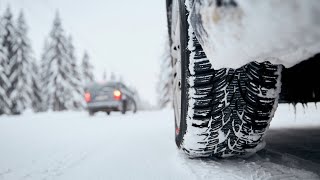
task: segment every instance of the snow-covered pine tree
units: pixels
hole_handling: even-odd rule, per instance
[[[48,47],[45,48],[45,51],[42,57],[42,76],[43,84],[44,102],[48,103],[48,108],[54,111],[60,111],[69,109],[73,109],[73,98],[72,94],[73,92],[72,71],[72,67],[68,47],[69,46],[63,29],[61,23],[60,17],[57,13],[53,23],[53,27],[50,33],[48,41]]]
[[[84,85],[90,84],[90,83],[94,82],[93,67],[90,62],[89,56],[87,52],[85,52],[83,57],[81,66],[82,70],[82,74]]]
[[[7,49],[3,47],[4,29],[2,25],[2,20],[0,17],[0,115],[3,114],[10,114],[11,101],[10,100],[7,95],[8,88],[9,88],[11,84],[9,81],[7,74],[8,64],[7,59],[5,55],[7,54],[6,50]]]
[[[40,89],[40,93],[42,101],[41,106],[43,111],[48,111],[49,109],[49,102],[46,100],[49,100],[49,89],[44,87],[49,83],[49,78],[50,74],[49,69],[50,68],[49,64],[50,60],[48,56],[49,56],[49,42],[48,38],[46,38],[44,43],[44,47],[43,47],[41,59],[40,64],[38,71],[40,81],[39,85],[43,88]]]
[[[22,12],[20,12],[20,14],[18,18],[16,29],[16,40],[15,53],[13,57],[13,58],[18,64],[18,82],[16,88],[15,88],[18,93],[19,99],[21,103],[22,108],[24,109],[27,107],[31,107],[33,96],[33,79],[31,78],[35,78],[34,72],[33,69],[33,64],[34,59],[32,56],[32,51],[31,47],[30,42],[27,36],[27,27],[24,16]]]
[[[119,79],[118,81],[122,83],[124,83],[123,76],[121,75],[120,74]]]
[[[107,80],[107,73],[105,68],[104,70],[102,79],[105,83]]]
[[[13,17],[10,8],[7,8],[4,15],[2,19],[2,24],[4,29],[3,36],[3,41],[2,43],[5,54],[5,59],[6,69],[5,67],[7,77],[8,77],[10,84],[10,86],[8,87],[6,92],[7,96],[11,102],[10,110],[10,114],[20,114],[23,109],[23,106],[20,100],[19,93],[17,87],[19,83],[19,74],[20,68],[19,64],[18,59],[14,57],[14,56],[16,52],[16,31],[15,27],[13,23]]]
[[[32,82],[32,100],[31,105],[34,112],[42,112],[46,110],[46,106],[43,106],[42,92],[40,87],[41,83],[40,72],[38,67],[35,61],[31,63],[32,65],[32,78],[31,76]]]
[[[71,74],[72,79],[71,80],[73,88],[73,94],[72,92],[73,100],[73,108],[76,109],[82,109],[85,105],[84,99],[83,97],[84,93],[84,89],[83,84],[81,80],[81,76],[79,71],[79,67],[77,63],[77,58],[76,60],[74,49],[75,49],[72,41],[72,37],[70,36],[69,35],[68,42],[68,50],[69,58],[71,62],[71,70],[72,76]]]
[[[116,76],[114,72],[111,72],[110,79],[110,81],[114,81],[112,82],[116,81]]]
[[[19,82],[20,80],[25,83],[19,83],[23,86],[18,86],[18,90],[20,93],[21,100],[25,108],[26,107],[30,107],[36,112],[40,112],[44,110],[42,106],[42,95],[40,86],[41,84],[39,69],[35,59],[34,58],[30,41],[27,35],[28,29],[25,20],[23,12],[21,10],[17,23],[17,46],[16,57],[21,64],[21,71],[19,77]]]

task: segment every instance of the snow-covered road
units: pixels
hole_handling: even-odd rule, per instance
[[[292,106],[280,105],[271,125],[271,129],[266,137],[267,145],[266,149],[249,158],[221,160],[213,159],[190,159],[176,149],[174,141],[173,111],[169,110],[142,112],[135,114],[122,115],[114,112],[110,117],[103,113],[97,114],[93,117],[89,117],[86,112],[71,112],[34,114],[30,113],[14,117],[0,116],[0,179],[10,180],[23,179],[37,180],[44,179],[63,179],[67,180],[76,179],[92,180],[101,179],[140,179],[163,179],[167,180],[174,179],[188,180],[201,179],[250,179],[254,180],[259,179],[320,179],[320,109],[316,109],[314,105],[310,104],[308,109],[303,109],[298,105],[296,115]]]

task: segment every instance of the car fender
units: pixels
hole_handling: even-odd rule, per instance
[[[320,52],[320,12],[320,0],[314,0],[303,1],[299,0],[270,0],[266,1],[246,0],[185,0],[186,6],[190,14],[188,21],[191,26],[189,26],[189,33],[194,33],[202,46],[208,58],[215,69],[224,68],[238,68],[252,61],[262,62],[268,61],[274,64],[281,64],[287,67],[291,67],[296,64],[311,57]]]

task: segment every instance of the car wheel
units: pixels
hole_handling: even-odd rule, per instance
[[[226,157],[238,155],[244,155],[255,152],[263,147],[263,136],[267,129],[276,109],[280,92],[281,66],[271,64],[267,62],[261,63],[254,62],[247,64],[240,68],[236,69],[225,68],[223,69],[214,69],[194,34],[191,26],[189,26],[188,19],[189,12],[185,4],[184,0],[173,0],[168,7],[168,16],[170,41],[173,72],[173,100],[175,119],[175,138],[177,146],[189,155],[193,157],[206,157],[210,156],[221,157]]]
[[[96,113],[92,110],[89,110],[89,115],[92,116]]]
[[[136,113],[137,111],[137,106],[135,101],[132,101],[133,106],[132,104],[133,108],[133,113]]]
[[[122,106],[121,113],[124,114],[126,113],[127,107],[127,102],[125,101],[123,101]]]

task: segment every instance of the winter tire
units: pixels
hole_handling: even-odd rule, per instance
[[[184,0],[173,0],[172,2],[167,1],[168,18],[173,74],[173,99],[175,119],[175,138],[177,146],[189,155],[193,157],[206,157],[210,156],[221,157],[226,157],[238,155],[246,155],[255,152],[263,147],[263,137],[274,114],[278,102],[278,98],[280,91],[281,65],[273,65],[268,62],[260,63],[254,62],[247,64],[240,68],[236,69],[225,68],[223,69],[214,69],[207,58],[192,29],[188,22],[188,6],[185,6]]]
[[[127,107],[127,103],[125,100],[122,104],[122,106],[121,113],[124,114],[126,113]]]
[[[95,112],[93,110],[89,110],[89,116],[94,116]]]
[[[136,101],[132,101],[133,107],[133,113],[135,114],[137,111],[137,106],[135,102]]]

